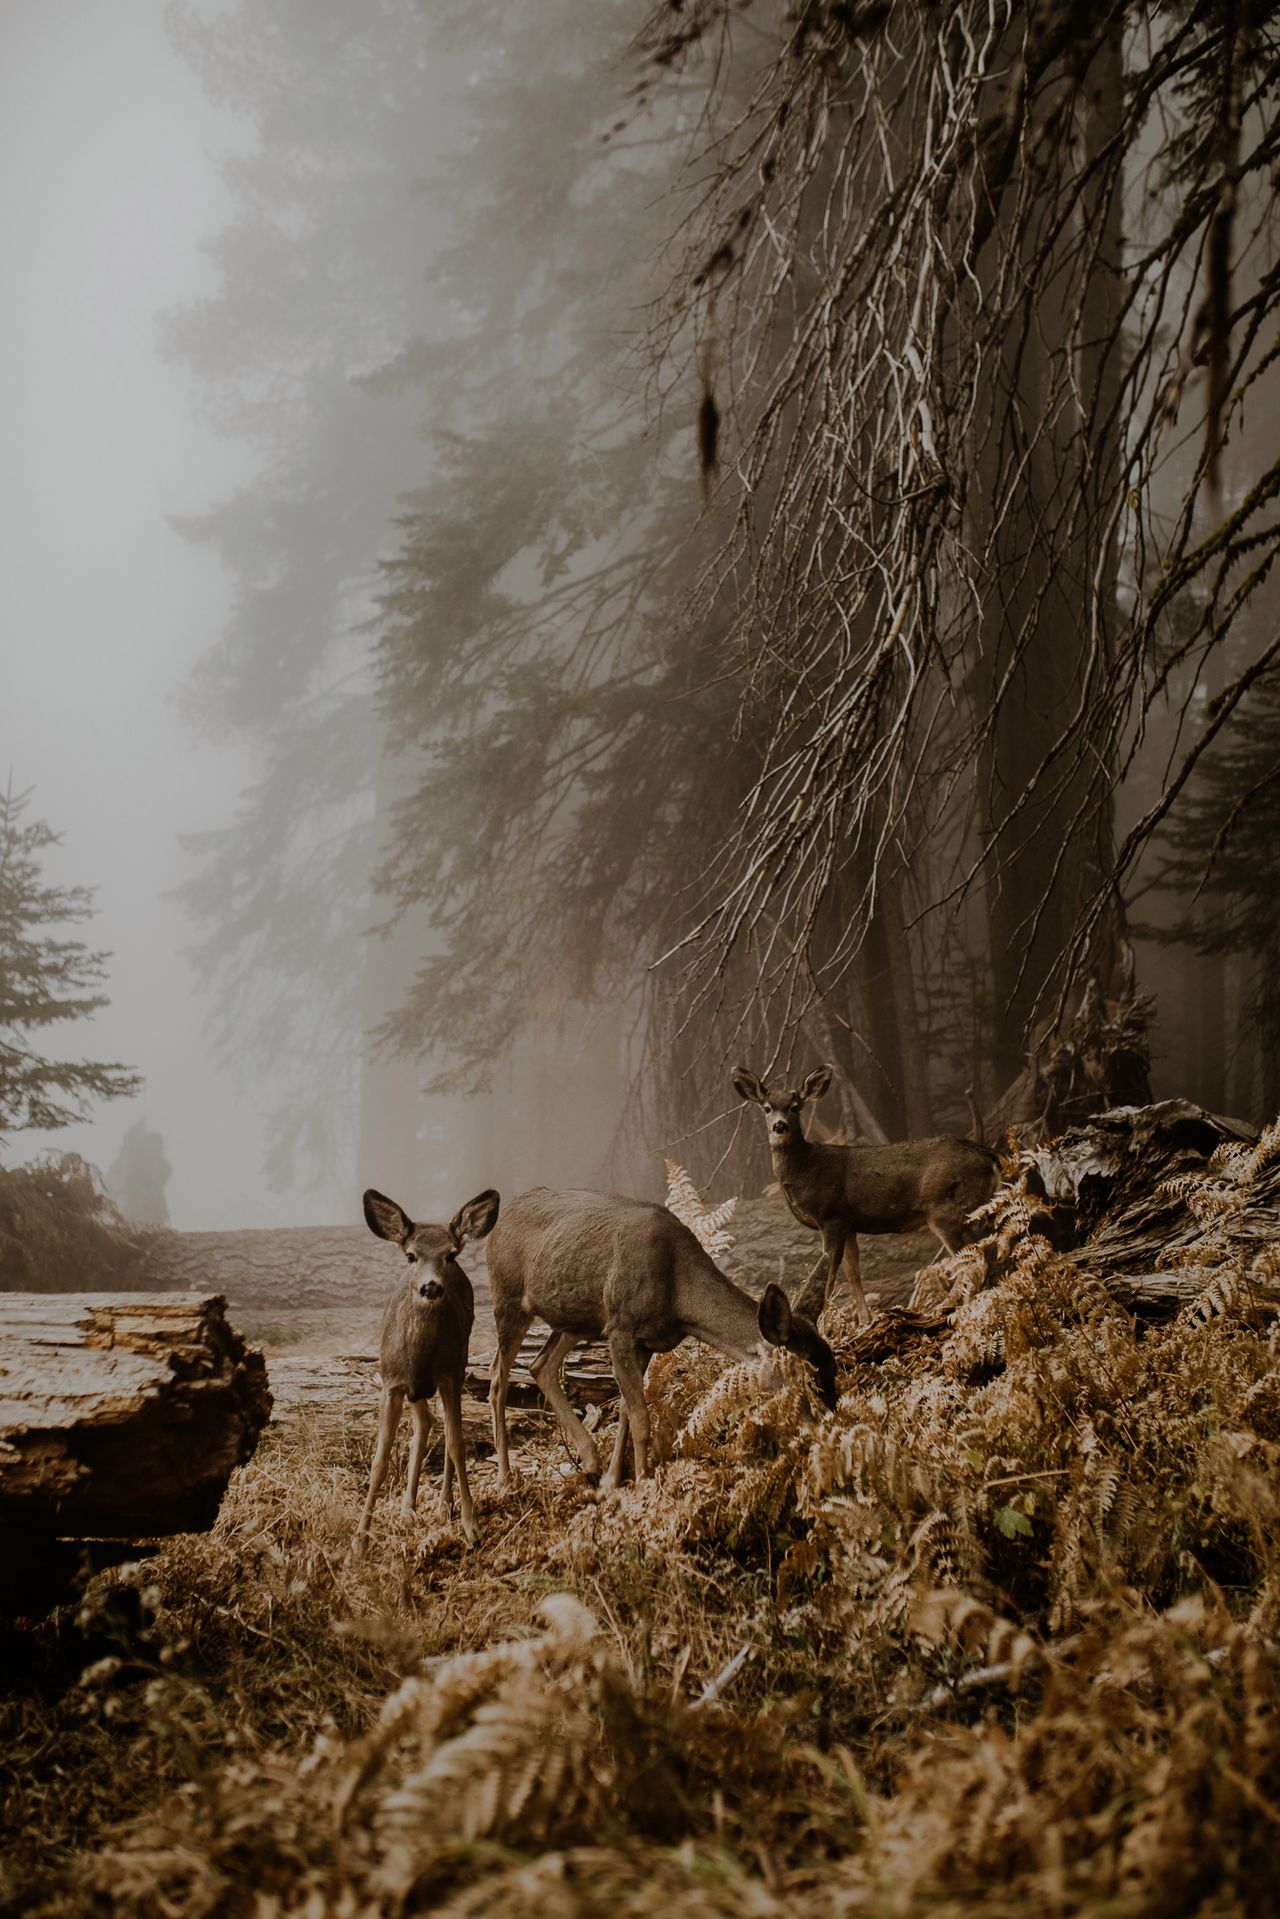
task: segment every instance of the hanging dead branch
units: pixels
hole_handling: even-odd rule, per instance
[[[733,952],[750,951],[774,1015],[793,1023],[844,978],[895,873],[909,873],[918,915],[976,896],[987,903],[996,989],[1024,1021],[1088,967],[1105,969],[1124,927],[1117,892],[1208,746],[1280,655],[1277,641],[1229,672],[1206,725],[1178,738],[1156,798],[1117,836],[1112,794],[1137,762],[1158,704],[1187,717],[1200,674],[1277,558],[1280,464],[1242,477],[1213,511],[1217,451],[1274,362],[1277,119],[1264,106],[1277,77],[1276,10],[996,4],[748,7],[705,1],[654,13],[643,48],[656,74],[706,75],[709,101],[695,163],[702,193],[677,238],[678,264],[654,331],[675,381],[712,320],[707,288],[714,279],[725,537],[703,575],[690,617],[730,616],[723,652],[742,674],[741,723],[768,736],[757,781],[703,872],[702,906],[681,944],[691,1017],[714,1007]],[[853,901],[835,938],[819,938],[824,901]]]

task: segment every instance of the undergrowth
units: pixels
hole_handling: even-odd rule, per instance
[[[802,1365],[772,1356],[730,1367],[690,1346],[653,1360],[647,1380],[663,1462],[655,1477],[604,1500],[571,1475],[549,1431],[522,1446],[517,1483],[500,1497],[483,1461],[473,1471],[482,1543],[469,1553],[430,1489],[409,1523],[383,1506],[366,1560],[347,1559],[367,1468],[368,1420],[315,1420],[276,1430],[235,1482],[211,1536],[185,1539],[91,1591],[86,1623],[134,1593],[132,1626],[65,1691],[16,1694],[3,1707],[9,1849],[3,1893],[12,1912],[187,1915],[602,1914],[1242,1914],[1268,1909],[1280,1806],[1280,1379],[1275,1328],[1239,1286],[1146,1331],[1046,1240],[1002,1217],[1001,1279],[961,1300],[951,1323],[878,1364],[858,1360],[857,1329],[835,1317],[842,1395],[834,1416],[811,1416]]]
[[[160,1228],[135,1227],[125,1222],[105,1191],[98,1170],[76,1154],[49,1154],[17,1168],[0,1167],[0,1290],[42,1292],[135,1290],[147,1285],[146,1259]]]

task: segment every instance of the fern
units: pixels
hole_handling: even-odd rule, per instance
[[[668,1209],[692,1231],[710,1257],[719,1264],[731,1252],[734,1241],[727,1227],[735,1212],[738,1203],[735,1195],[712,1209],[706,1208],[691,1177],[686,1170],[669,1158],[665,1163],[668,1181],[666,1202]]]

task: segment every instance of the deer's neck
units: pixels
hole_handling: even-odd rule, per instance
[[[676,1279],[675,1306],[680,1322],[691,1335],[736,1358],[746,1358],[754,1352],[760,1338],[757,1303],[723,1273],[705,1253],[696,1259],[691,1252],[681,1263]]]
[[[803,1175],[813,1164],[816,1157],[813,1145],[797,1130],[787,1140],[780,1142],[770,1141],[773,1167],[776,1176],[781,1179]]]

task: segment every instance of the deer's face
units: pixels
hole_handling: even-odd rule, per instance
[[[415,1225],[411,1235],[401,1244],[410,1269],[410,1285],[416,1296],[423,1301],[432,1301],[444,1295],[446,1279],[460,1271],[457,1260],[457,1248],[447,1227],[433,1224]]]
[[[762,1108],[770,1144],[781,1146],[802,1135],[800,1121],[806,1095],[800,1090],[779,1087],[767,1090]]]
[[[417,1223],[398,1204],[373,1188],[366,1190],[363,1201],[365,1219],[373,1233],[400,1246],[411,1269],[410,1282],[414,1294],[424,1302],[441,1298],[450,1276],[462,1276],[456,1255],[467,1240],[485,1237],[498,1217],[499,1195],[489,1188],[462,1207],[449,1224]]]
[[[802,1110],[807,1100],[820,1098],[831,1083],[832,1073],[830,1067],[824,1066],[809,1074],[799,1088],[779,1086],[767,1088],[759,1078],[742,1066],[732,1073],[732,1082],[740,1097],[761,1106],[771,1147],[781,1148],[796,1140],[804,1140],[800,1122]]]

